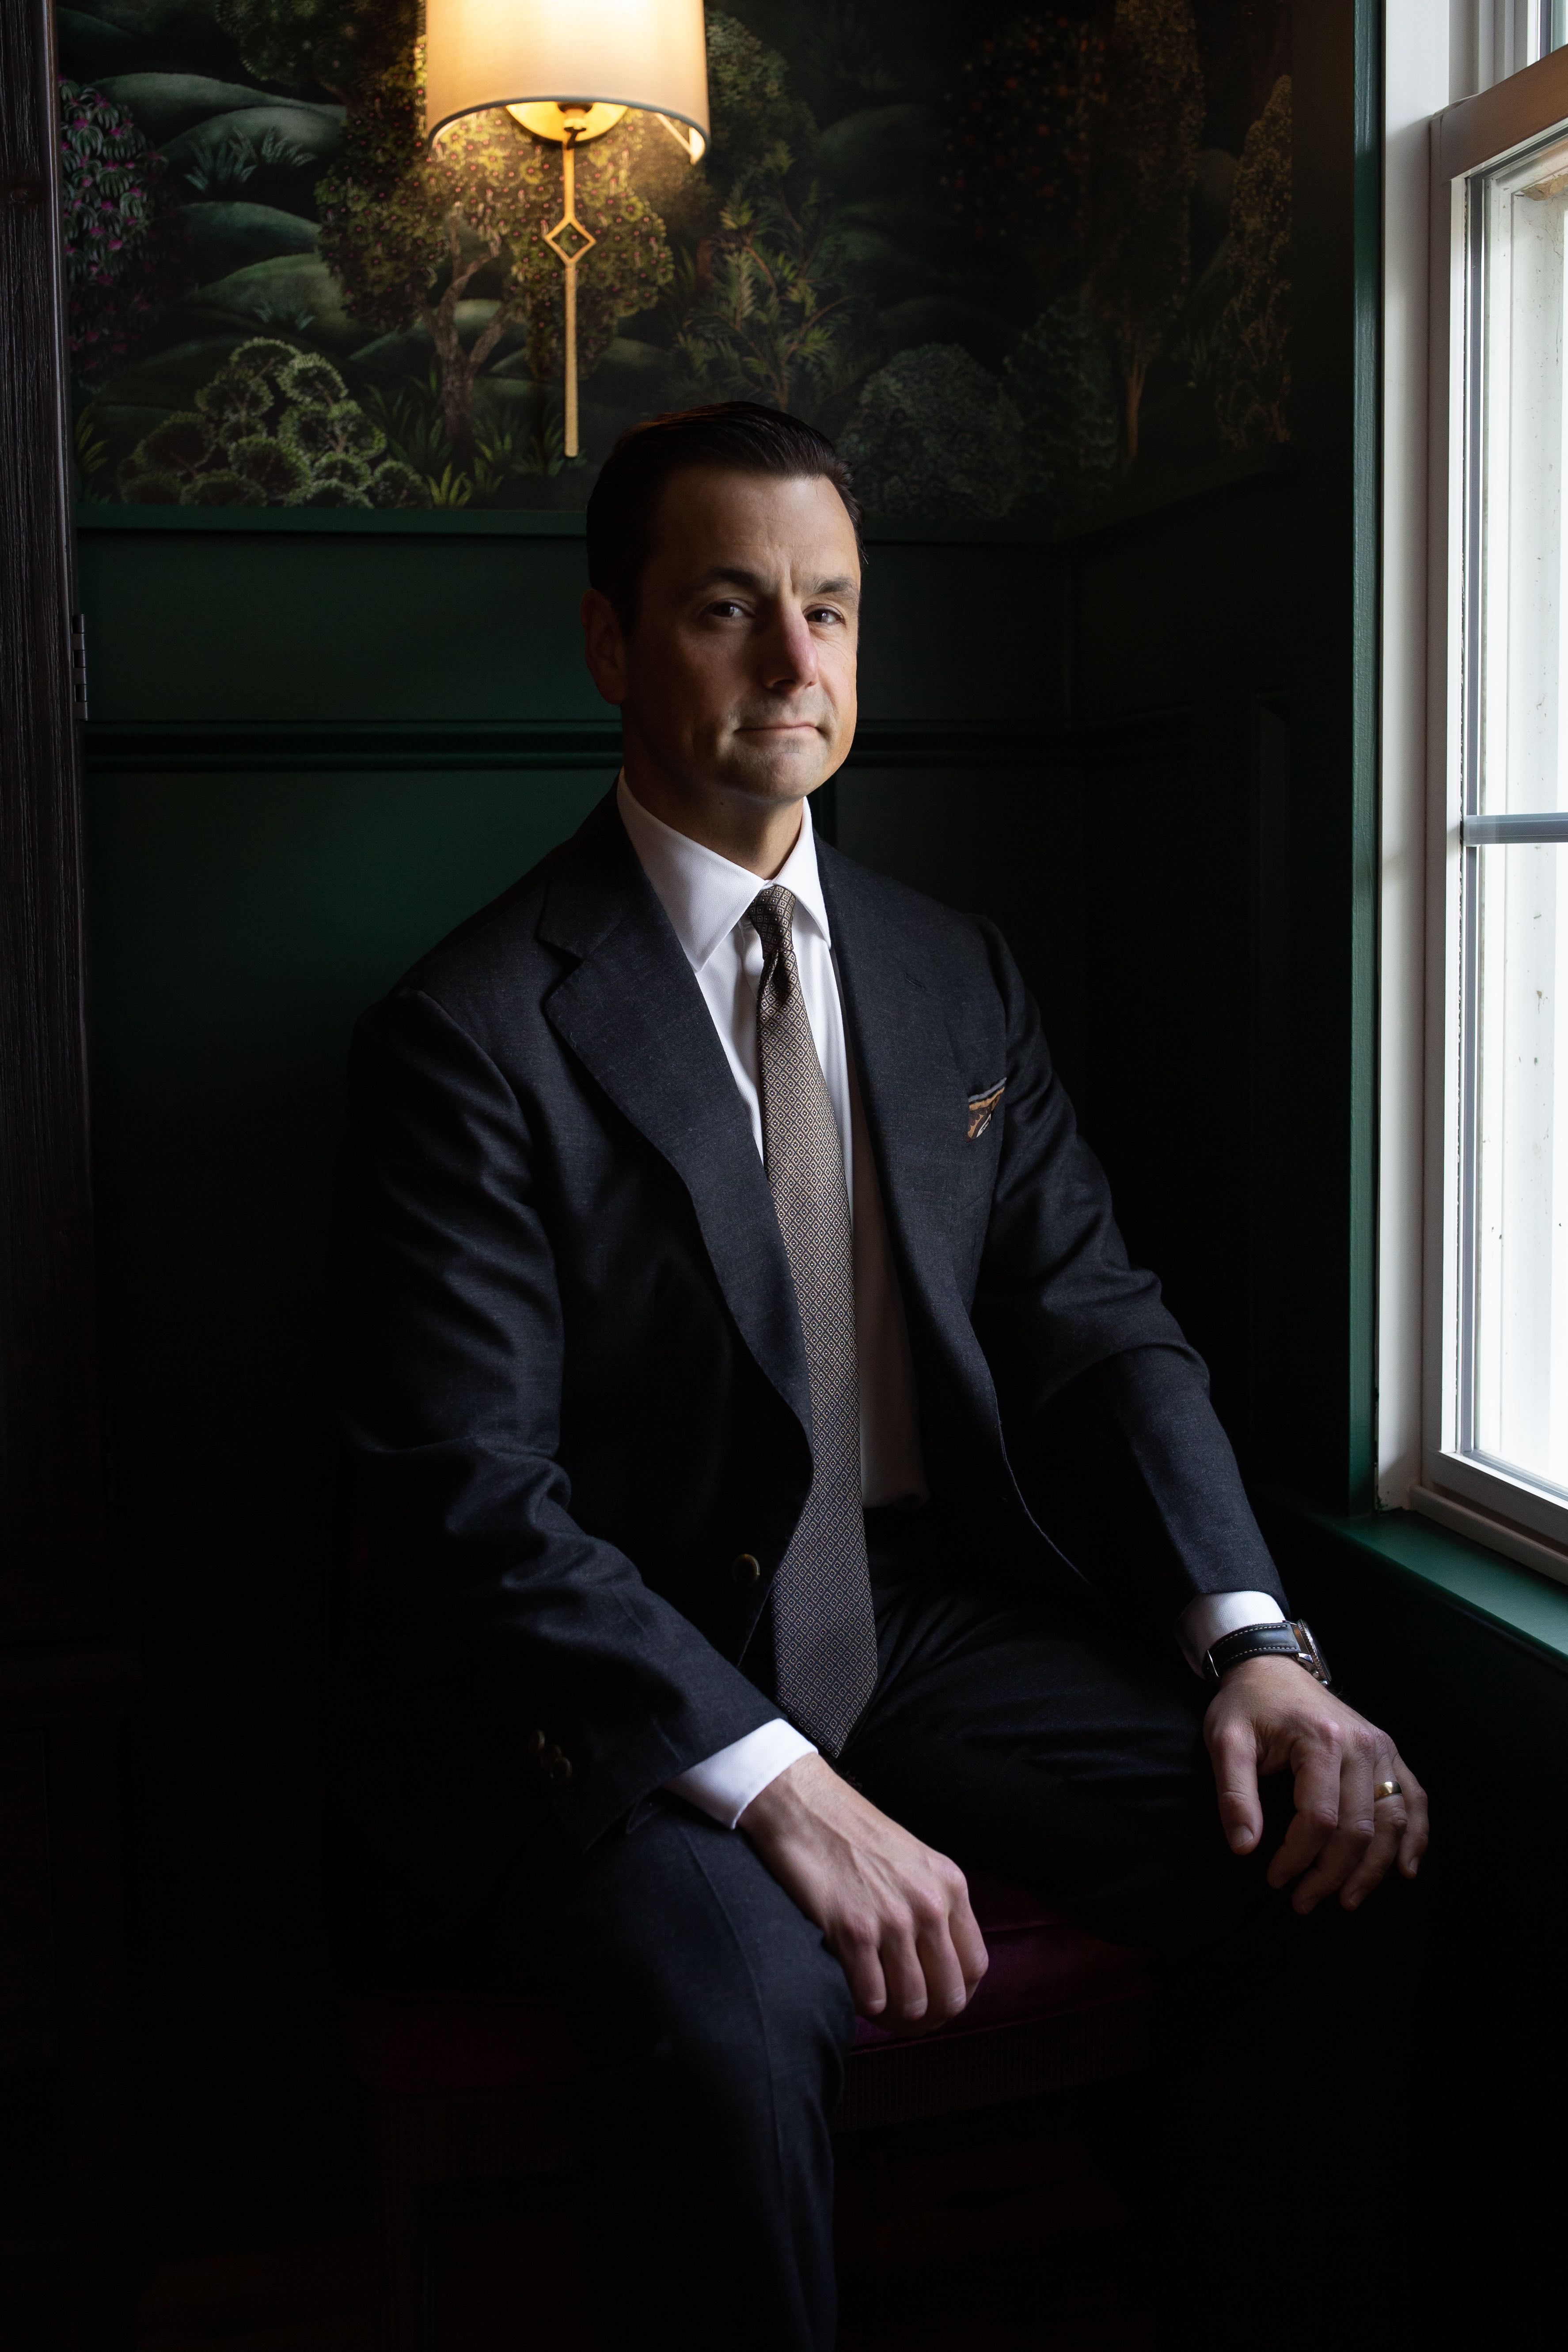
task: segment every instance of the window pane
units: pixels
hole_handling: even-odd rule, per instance
[[[1472,416],[1480,468],[1480,607],[1472,648],[1477,776],[1470,804],[1489,813],[1541,811],[1568,806],[1568,729],[1561,722],[1564,619],[1563,499],[1565,420],[1563,397],[1564,216],[1568,210],[1568,140],[1558,137],[1485,175],[1479,193],[1481,378]]]
[[[1475,1241],[1471,1360],[1472,1423],[1469,1446],[1536,1482],[1568,1490],[1568,847],[1511,845],[1477,852],[1474,1109]],[[1565,1022],[1561,1053],[1555,1034],[1560,1010]]]

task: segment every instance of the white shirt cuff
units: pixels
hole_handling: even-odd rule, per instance
[[[1239,1591],[1201,1596],[1187,1605],[1176,1621],[1176,1637],[1186,1662],[1194,1673],[1202,1675],[1204,1659],[1214,1643],[1224,1635],[1246,1627],[1285,1622],[1284,1613],[1273,1597],[1258,1591]]]
[[[813,1744],[783,1719],[774,1719],[664,1783],[666,1790],[682,1798],[727,1828],[733,1829],[753,1798],[801,1757],[817,1752]]]

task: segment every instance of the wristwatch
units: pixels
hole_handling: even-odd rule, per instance
[[[1327,1663],[1309,1626],[1303,1621],[1285,1621],[1240,1628],[1220,1637],[1206,1653],[1203,1662],[1204,1679],[1215,1685],[1229,1667],[1252,1657],[1277,1655],[1290,1658],[1326,1687],[1331,1680]]]

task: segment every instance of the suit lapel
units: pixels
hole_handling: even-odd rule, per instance
[[[972,1322],[955,1252],[968,1259],[975,1234],[953,1208],[971,1194],[966,1161],[971,1075],[959,1067],[942,1005],[905,952],[896,920],[876,878],[819,845],[819,861],[843,991],[846,1016],[905,1298],[922,1406],[922,1435],[935,1489],[963,1499],[971,1533],[994,1521],[1003,1542],[1013,1542],[1021,1522],[1071,1574],[1078,1573],[1035,1522],[1011,1470],[992,1372]]]
[[[966,1324],[954,1271],[952,1203],[963,1189],[968,1077],[959,1070],[939,1003],[907,959],[882,898],[855,865],[819,843],[818,856],[849,1031],[890,1229],[901,1246],[911,1276],[942,1323],[957,1309]]]
[[[547,1020],[615,1105],[673,1169],[689,1195],[716,1277],[750,1352],[810,1437],[809,1390],[797,1307],[771,1193],[747,1117],[697,981],[619,820],[612,797],[600,806],[558,858],[540,929],[541,937],[580,960],[544,1003]]]

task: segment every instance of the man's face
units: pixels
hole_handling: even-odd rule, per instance
[[[669,792],[700,797],[738,795],[765,805],[796,803],[841,766],[854,736],[859,567],[853,529],[837,490],[825,478],[791,480],[694,467],[671,478],[658,510],[653,552],[641,575],[634,628],[623,633],[605,600],[591,593],[584,608],[590,667],[605,698],[622,706],[628,756],[651,766]]]

